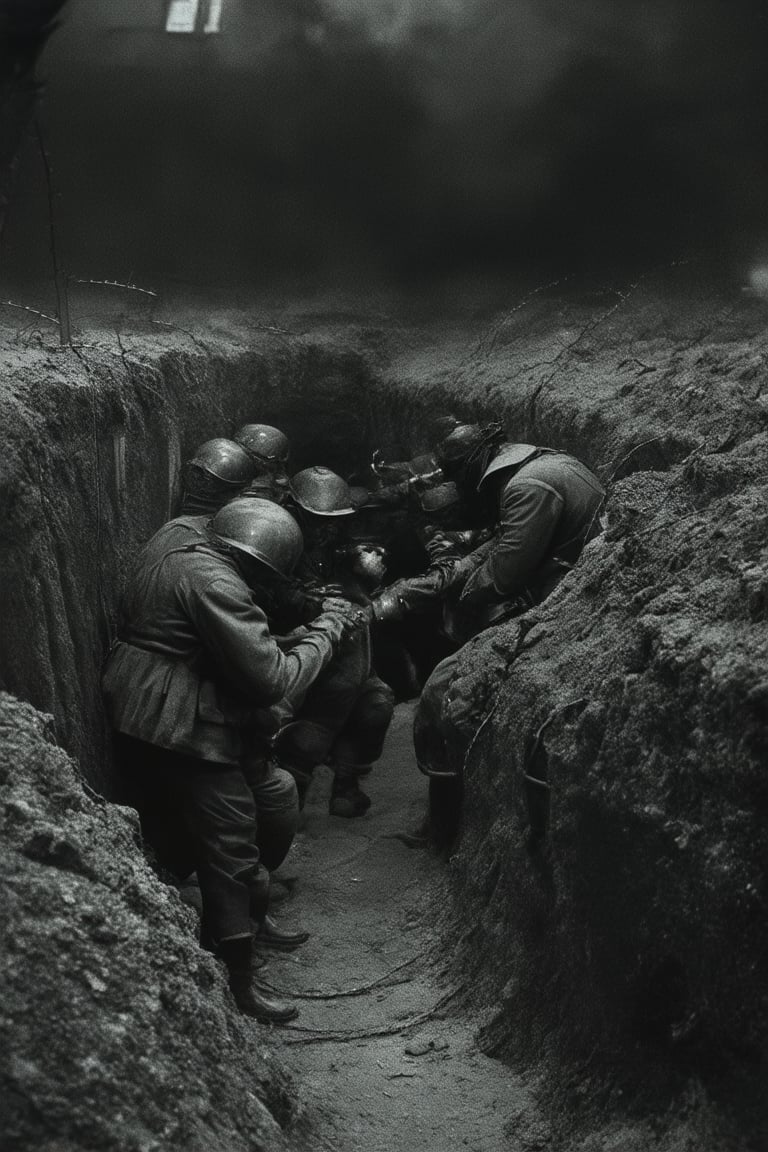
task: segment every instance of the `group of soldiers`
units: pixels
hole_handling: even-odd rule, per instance
[[[269,915],[270,875],[286,860],[315,768],[325,763],[333,773],[328,813],[337,818],[361,818],[372,803],[360,784],[380,756],[395,702],[386,652],[401,649],[410,668],[419,654],[406,652],[414,634],[439,639],[423,673],[413,732],[417,764],[430,779],[430,809],[420,838],[456,829],[463,751],[449,716],[460,648],[475,635],[545,599],[599,528],[604,489],[583,463],[560,451],[507,441],[502,426],[444,419],[436,425],[434,452],[405,463],[385,465],[376,455],[363,483],[353,484],[323,465],[289,473],[289,441],[281,430],[265,424],[246,424],[230,439],[207,440],[186,464],[181,510],[144,546],[123,599],[118,637],[107,659],[103,684],[122,769],[158,863],[181,879],[196,871],[202,899],[201,943],[225,962],[234,999],[243,1013],[271,1023],[290,1020],[297,1009],[269,996],[255,975],[264,949],[292,950],[307,940],[306,933],[283,931]]]

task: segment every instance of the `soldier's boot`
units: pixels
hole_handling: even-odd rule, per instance
[[[263,1022],[276,1024],[285,1023],[295,1018],[299,1014],[296,1006],[273,998],[257,987],[253,975],[252,942],[250,936],[220,942],[217,949],[218,956],[223,960],[227,968],[229,980],[229,986],[238,1008],[242,1014],[259,1020]]]
[[[213,937],[207,929],[201,926],[199,941],[201,948],[215,955],[220,955],[220,949]],[[263,968],[268,961],[258,953],[252,950],[251,964],[254,969]]]
[[[363,816],[371,806],[371,799],[360,787],[360,777],[370,772],[370,765],[349,766],[345,765],[336,765],[333,778],[331,794],[329,802],[329,814],[346,818],[353,818]]]
[[[281,951],[293,951],[309,939],[309,933],[302,931],[287,931],[280,928],[270,916],[266,915],[258,925],[254,940],[256,948],[265,947]]]

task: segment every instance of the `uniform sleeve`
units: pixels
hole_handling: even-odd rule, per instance
[[[487,543],[466,556],[439,560],[431,565],[423,575],[402,580],[391,586],[398,596],[405,612],[410,613],[425,612],[448,592],[460,587],[468,578],[487,558],[491,545]]]
[[[246,585],[234,579],[220,577],[200,586],[185,589],[185,603],[205,649],[219,670],[236,689],[260,707],[276,703],[299,683],[313,680],[333,656],[332,636],[321,630],[311,630],[287,653],[282,652],[270,632],[266,615],[253,599]]]
[[[499,527],[488,557],[466,583],[462,596],[462,601],[482,603],[496,595],[508,597],[520,592],[545,559],[563,509],[562,497],[552,488],[538,480],[513,478],[506,486],[502,495]]]

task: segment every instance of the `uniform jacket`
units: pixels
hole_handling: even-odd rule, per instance
[[[236,763],[257,744],[265,748],[277,724],[269,708],[286,696],[302,694],[332,657],[340,625],[324,616],[291,640],[284,652],[270,631],[266,614],[230,556],[215,549],[205,537],[205,517],[183,517],[168,523],[150,540],[141,555],[124,602],[121,637],[109,655],[102,682],[112,724],[120,732],[168,749],[212,761]]]
[[[503,445],[485,473],[496,473],[489,482],[497,484],[499,493],[499,524],[490,553],[467,581],[461,598],[465,604],[481,604],[498,597],[512,597],[537,584],[546,564],[556,559],[571,564],[577,559],[585,543],[600,531],[599,516],[605,493],[598,479],[578,460],[562,452],[534,448],[528,460],[504,468],[502,454],[508,451],[514,459],[513,445]]]

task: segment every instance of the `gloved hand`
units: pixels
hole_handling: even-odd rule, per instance
[[[405,608],[398,593],[398,584],[393,584],[372,601],[371,612],[373,620],[379,624],[403,619],[405,612]]]
[[[370,610],[366,607],[362,607],[342,598],[332,598],[323,602],[323,615],[336,620],[342,624],[344,636],[349,636],[354,634],[367,626],[371,617]]]
[[[307,627],[308,632],[317,631],[329,636],[336,648],[345,638],[347,633],[345,616],[339,612],[324,612],[313,620]]]

